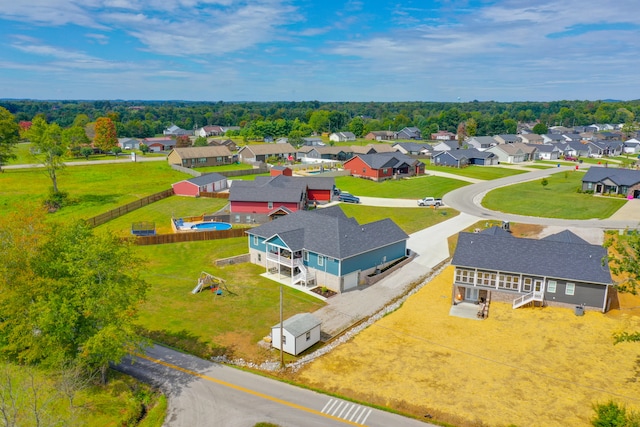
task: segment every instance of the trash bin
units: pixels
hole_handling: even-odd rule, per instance
[[[579,305],[575,307],[575,315],[578,316],[583,316],[584,314],[584,306],[580,305]]]

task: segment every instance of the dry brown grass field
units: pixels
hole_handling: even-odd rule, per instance
[[[577,317],[571,309],[544,307],[513,309],[507,304],[492,302],[488,319],[482,321],[449,316],[453,267],[449,268],[408,299],[399,310],[385,317],[329,354],[310,364],[298,373],[297,381],[347,397],[389,407],[422,417],[429,413],[435,420],[459,426],[589,426],[594,404],[613,400],[635,410],[640,410],[640,343],[613,344],[612,334],[621,330],[640,331],[640,318],[637,310],[613,310],[607,314],[589,312]],[[626,298],[623,304],[638,305],[638,299]]]

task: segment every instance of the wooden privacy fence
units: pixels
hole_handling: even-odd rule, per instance
[[[200,197],[211,198],[229,199],[229,193],[227,192],[223,193],[211,192],[207,192],[201,191],[199,194]]]
[[[98,226],[132,211],[171,196],[174,194],[173,189],[169,189],[143,198],[138,200],[96,216],[86,220],[87,224],[93,227]]]
[[[202,231],[185,233],[167,234],[163,234],[152,236],[140,236],[136,238],[135,243],[138,245],[146,245],[167,244],[185,242],[211,240],[233,238],[246,236],[245,232],[248,228],[238,228],[236,229],[209,231]]]

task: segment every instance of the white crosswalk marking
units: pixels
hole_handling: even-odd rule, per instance
[[[358,424],[365,425],[366,421],[371,413],[371,409],[363,406],[336,399],[330,399],[321,410],[321,412]]]

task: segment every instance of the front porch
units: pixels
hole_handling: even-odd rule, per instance
[[[315,283],[307,284],[299,283],[293,284],[290,276],[286,275],[276,272],[271,272],[267,271],[267,272],[261,274],[261,276],[286,286],[300,291],[313,296],[321,300],[325,300],[327,299],[310,290],[316,287]]]

